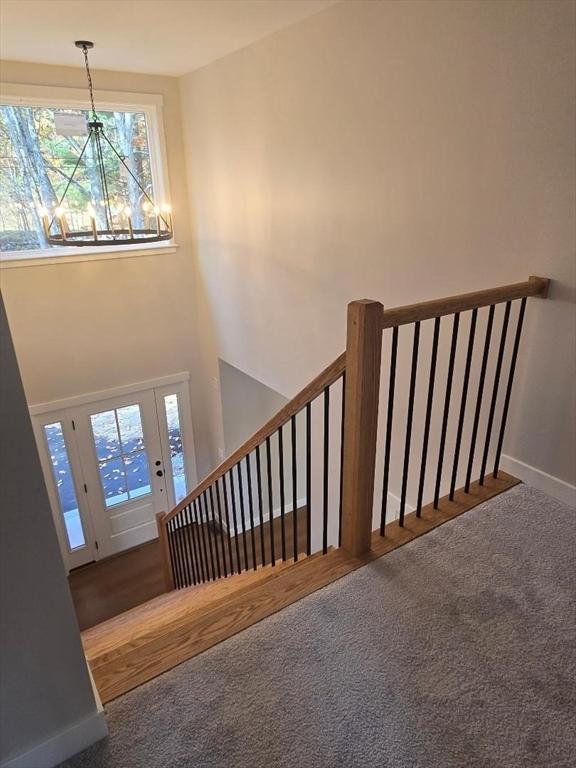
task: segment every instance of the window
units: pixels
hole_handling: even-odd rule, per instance
[[[164,397],[164,404],[167,424],[174,493],[176,503],[179,503],[187,494],[186,478],[184,464],[184,458],[178,401],[178,397],[175,393]]]
[[[107,508],[151,493],[151,488],[148,458],[144,443],[140,406],[135,404],[91,415],[91,423],[98,464],[99,473],[105,504]]]
[[[61,422],[44,425],[44,432],[48,448],[53,475],[63,517],[70,550],[84,546],[85,540],[69,458]]]
[[[42,207],[53,211],[68,184],[87,137],[88,106],[85,93],[71,89],[49,89],[18,86],[4,86],[0,114],[0,254],[3,259],[86,253],[86,249],[54,247],[47,244],[39,211]],[[167,201],[161,137],[160,97],[142,96],[143,104],[121,104],[122,94],[103,94],[109,98],[99,100],[98,114],[107,134],[145,190],[154,199]],[[92,147],[88,147],[66,195],[67,213],[72,229],[90,229],[89,207],[95,211],[98,225],[104,226],[102,199],[104,195],[92,152]],[[130,206],[135,227],[151,225],[148,219],[153,213],[147,206],[141,190],[107,144],[103,146],[104,159],[111,182],[107,192],[116,206],[120,226],[123,206]],[[73,115],[80,117],[73,126],[65,119]],[[134,246],[119,246],[124,250],[133,250]],[[110,97],[115,97],[118,103],[110,104]]]

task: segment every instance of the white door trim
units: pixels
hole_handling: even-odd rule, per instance
[[[190,381],[190,372],[180,372],[165,376],[134,383],[87,393],[44,403],[29,405],[29,413],[34,416],[54,411],[58,411],[105,400],[161,387]]]

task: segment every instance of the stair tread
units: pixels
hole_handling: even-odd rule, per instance
[[[165,632],[172,631],[177,624],[189,622],[199,615],[229,599],[278,576],[293,567],[315,557],[302,555],[297,563],[292,560],[280,562],[273,566],[261,566],[255,571],[244,572],[210,583],[168,593],[160,596],[117,617],[111,619],[83,632],[82,639],[87,658],[92,664],[106,663],[111,655],[118,655]]]

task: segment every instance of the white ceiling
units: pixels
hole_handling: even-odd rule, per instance
[[[83,66],[82,53],[72,45],[76,39],[89,39],[97,45],[89,57],[94,68],[168,75],[181,75],[205,65],[332,5],[336,0],[0,0],[0,54],[3,59],[62,65]]]

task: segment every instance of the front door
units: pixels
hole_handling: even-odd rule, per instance
[[[76,430],[82,464],[88,490],[88,497],[100,557],[108,556],[122,550],[142,544],[156,536],[155,513],[167,510],[170,503],[167,499],[163,458],[159,433],[154,392],[151,390],[82,407],[77,414]]]
[[[39,412],[34,418],[35,429],[52,508],[64,560],[69,570],[146,542],[157,535],[156,512],[169,512],[196,484],[195,461],[188,387],[186,381],[91,401],[85,404]]]

